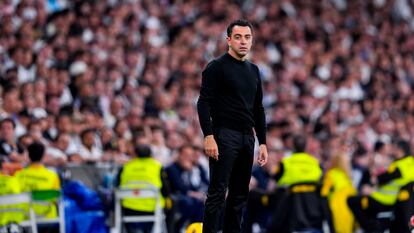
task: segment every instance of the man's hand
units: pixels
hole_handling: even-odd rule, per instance
[[[367,185],[363,185],[361,189],[361,193],[364,195],[370,195],[374,190],[374,188],[369,185],[365,184]]]
[[[259,151],[258,160],[257,158],[258,163],[260,166],[264,166],[267,162],[268,156],[267,148],[265,144],[261,144],[259,147]]]
[[[208,156],[214,158],[212,159],[218,160],[218,147],[213,135],[209,135],[204,138],[204,146],[205,152]]]
[[[204,202],[206,199],[206,194],[204,192],[194,191],[188,191],[187,194],[189,196],[197,199]]]

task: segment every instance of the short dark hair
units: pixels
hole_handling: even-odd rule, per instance
[[[384,148],[385,147],[385,143],[381,141],[376,141],[374,145],[374,151],[377,152]]]
[[[295,135],[293,138],[293,143],[294,151],[297,152],[304,152],[306,148],[307,144],[307,140],[306,136],[302,135]]]
[[[33,162],[40,162],[42,159],[44,155],[45,150],[45,146],[41,143],[39,142],[35,142],[31,144],[30,144],[27,149],[28,151],[29,157],[32,163]]]
[[[82,130],[80,134],[81,140],[84,140],[84,138],[87,134],[91,133],[95,133],[97,131],[93,128],[87,128],[83,130],[83,132]]]
[[[187,148],[190,148],[194,150],[195,148],[192,144],[188,143],[187,143],[183,144],[183,145],[179,147],[178,152],[181,153]]]
[[[5,118],[0,121],[0,127],[2,127],[4,123],[7,123],[8,122],[12,124],[13,128],[17,127],[16,126],[16,123],[15,122],[12,118],[8,117]]]
[[[227,28],[227,36],[230,37],[231,37],[232,31],[235,25],[236,26],[241,26],[245,27],[246,26],[250,28],[251,30],[252,31],[253,31],[253,27],[251,23],[248,21],[243,19],[239,19],[237,20],[236,20],[230,23]]]
[[[358,158],[363,157],[368,154],[366,153],[368,152],[366,148],[361,144],[358,144],[356,148],[353,153],[353,158]]]
[[[147,145],[137,145],[135,148],[135,153],[137,157],[142,158],[146,158],[151,157],[151,148]]]
[[[404,155],[411,155],[411,147],[409,143],[405,140],[400,139],[400,140],[397,141],[397,147],[404,152]]]

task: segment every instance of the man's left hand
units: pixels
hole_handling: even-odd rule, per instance
[[[263,144],[259,146],[259,151],[258,160],[257,158],[258,163],[260,166],[264,166],[267,162],[268,156],[267,148],[265,144]]]

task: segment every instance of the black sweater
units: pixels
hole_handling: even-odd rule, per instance
[[[213,134],[213,127],[224,127],[244,132],[250,130],[254,127],[260,144],[266,144],[266,126],[264,110],[262,103],[263,94],[258,66],[248,61],[241,61],[234,58],[226,52],[225,54],[210,62],[202,73],[202,82],[200,96],[197,105],[200,123],[204,136]]]

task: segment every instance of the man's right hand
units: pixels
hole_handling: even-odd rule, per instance
[[[218,151],[218,147],[213,135],[209,135],[204,138],[204,146],[205,152],[208,156],[214,158],[212,159],[218,160],[218,155],[219,155]]]

